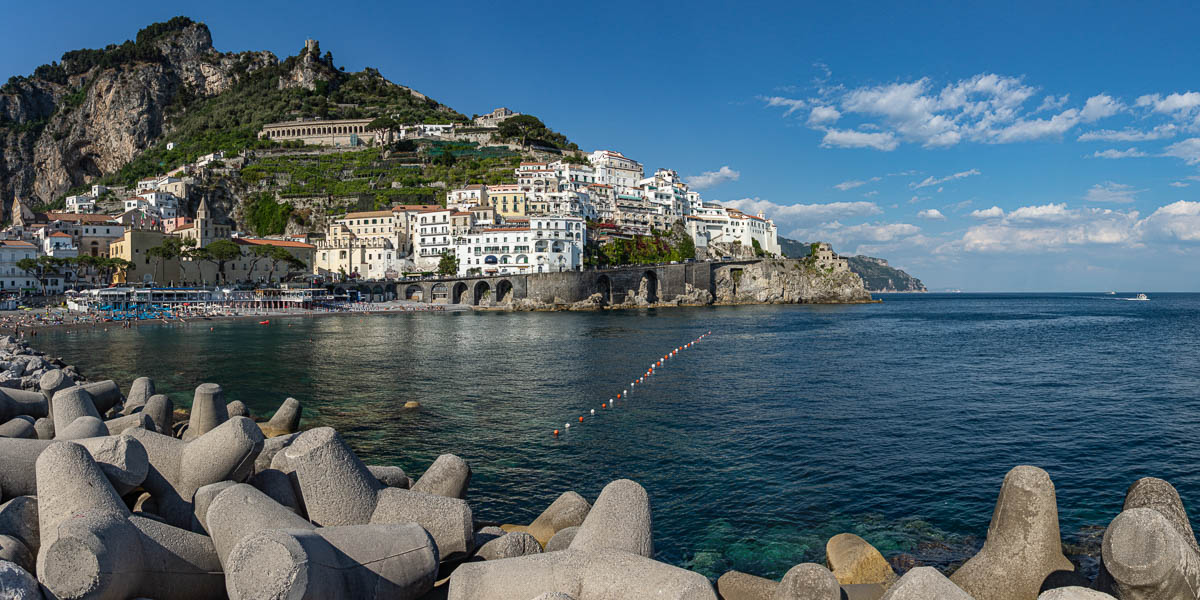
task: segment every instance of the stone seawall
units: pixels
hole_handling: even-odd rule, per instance
[[[398,284],[397,291],[401,298],[426,302],[464,304],[486,309],[511,310],[591,310],[608,308],[724,304],[841,303],[871,302],[871,298],[859,277],[847,271],[836,272],[822,271],[801,260],[783,259],[754,259],[723,262],[702,262],[516,275],[451,278]]]

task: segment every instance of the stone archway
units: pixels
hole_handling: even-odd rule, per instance
[[[405,288],[404,299],[419,302],[423,301],[423,291],[420,285],[413,284],[408,286]]]
[[[468,290],[468,285],[464,282],[459,282],[455,283],[452,289],[450,299],[451,303],[456,304],[463,304],[466,299],[466,295]]]
[[[601,275],[596,282],[594,293],[599,293],[601,296],[602,304],[607,305],[612,304],[613,300],[611,279],[606,275]]]
[[[447,303],[449,292],[447,285],[444,283],[435,283],[431,290],[431,302],[436,303]]]
[[[491,287],[487,281],[481,281],[475,283],[472,304],[478,306],[485,301],[490,301],[491,293]]]
[[[500,304],[506,304],[512,302],[513,298],[513,285],[511,281],[507,279],[504,279],[497,283],[495,296]]]
[[[658,303],[659,297],[659,284],[657,275],[653,270],[648,270],[643,273],[639,287],[639,296],[645,299],[646,303],[653,304]]]

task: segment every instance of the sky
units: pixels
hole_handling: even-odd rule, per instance
[[[1200,81],[1198,69],[1200,13],[1186,3],[755,3],[509,3],[500,8],[492,3],[223,2],[177,4],[135,1],[20,3],[7,7],[0,28],[0,78],[26,73],[72,49],[130,40],[141,26],[182,14],[207,24],[220,51],[269,50],[281,58],[297,53],[306,38],[316,38],[348,71],[371,67],[468,115],[502,106],[537,116],[586,150],[613,149],[654,168],[674,168],[708,199],[773,218],[784,237],[830,241],[840,253],[882,257],[922,279],[931,290],[996,291],[1200,291]]]

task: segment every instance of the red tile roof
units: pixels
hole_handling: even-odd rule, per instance
[[[233,242],[244,245],[265,245],[281,247],[300,248],[316,249],[314,245],[296,241],[271,239],[245,238],[233,238]]]

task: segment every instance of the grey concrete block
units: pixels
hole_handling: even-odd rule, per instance
[[[396,487],[408,490],[411,486],[411,480],[400,467],[392,466],[384,466],[368,465],[368,470],[384,485],[388,487]]]
[[[255,465],[255,472],[259,472],[267,469],[272,468],[272,462],[276,455],[293,442],[300,434],[295,433],[286,435],[273,437],[269,437],[265,439],[263,448],[256,460]],[[278,469],[286,473],[291,472],[291,468],[285,469]]]
[[[497,560],[541,553],[543,549],[534,536],[524,532],[510,532],[489,541],[476,549],[474,558],[482,560]]]
[[[101,416],[91,395],[81,386],[74,386],[55,393],[51,400],[54,424],[57,434],[61,435],[63,430],[79,417],[88,416],[101,420]]]
[[[881,600],[974,600],[971,595],[960,588],[934,568],[930,567],[918,567],[909,571],[890,587]]]
[[[17,496],[0,505],[0,535],[10,536],[23,543],[32,554],[36,555],[40,546],[40,538],[37,499],[32,496]]]
[[[385,488],[377,494],[377,503],[368,522],[390,524],[415,522],[428,531],[435,542],[442,560],[453,560],[467,557],[474,548],[474,538],[472,513],[467,503],[462,500],[397,488]],[[309,497],[306,490],[303,495],[306,503]]]
[[[1058,522],[1055,490],[1049,475],[1042,469],[1031,466],[1018,466],[1009,471],[1004,480],[983,548],[951,576],[951,581],[977,600],[1026,600],[1036,597],[1046,580],[1054,574],[1058,577],[1073,573],[1075,567],[1063,554]]]
[[[536,537],[545,547],[556,533],[566,528],[581,526],[591,509],[591,505],[580,495],[572,490],[562,494],[533,521],[528,527],[528,532]]]
[[[65,371],[58,369],[52,369],[43,373],[39,379],[39,388],[45,400],[49,401],[53,396],[58,391],[75,386],[75,380]]]
[[[453,498],[465,499],[471,476],[471,469],[464,460],[452,454],[441,454],[418,480],[413,484],[411,490]]]
[[[188,427],[183,436],[183,441],[190,441],[199,437],[229,420],[223,391],[220,385],[213,383],[203,383],[196,388],[189,416]]]
[[[528,600],[544,593],[563,593],[579,600],[626,600],[634,598],[655,598],[665,600],[716,600],[717,596],[708,580],[702,575],[637,555],[617,550],[580,551],[569,550],[491,561],[468,562],[459,566],[450,577],[448,599],[453,600]]]
[[[231,600],[270,598],[304,599],[349,598],[415,600],[433,588],[439,560],[436,548],[426,532],[414,523],[389,525],[362,525],[316,529],[264,529],[241,539],[229,554],[227,572],[227,590]]]
[[[556,532],[552,538],[547,542],[544,548],[546,552],[565,550],[569,548],[579,529],[579,526],[572,526],[563,528]]]
[[[138,377],[132,383],[124,404],[123,413],[128,415],[137,412],[143,408],[151,397],[155,395],[155,386],[153,380],[147,377]]]
[[[82,416],[77,418],[69,424],[64,427],[55,426],[56,433],[55,440],[61,441],[65,441],[106,436],[109,435],[109,431],[102,420],[96,417],[88,416]]]
[[[300,515],[306,514],[298,492],[295,487],[295,483],[289,475],[275,469],[266,469],[251,476],[246,482],[251,485],[270,498],[295,514]]]
[[[244,481],[253,469],[254,462],[263,444],[262,434],[251,420],[236,416],[190,442],[185,442],[160,434],[141,429],[130,429],[122,435],[138,439],[145,446],[151,467],[142,486],[155,497],[161,517],[176,527],[188,529],[193,527],[194,519],[192,501],[196,490],[205,485],[225,480]]]
[[[166,435],[172,435],[173,413],[174,409],[173,402],[165,395],[157,394],[150,397],[142,408],[141,413],[148,415],[154,424],[154,431]]]
[[[249,418],[253,418],[249,410],[243,402],[239,400],[229,402],[226,406],[226,411],[229,417],[240,416]]]
[[[649,498],[643,487],[630,480],[622,479],[611,482],[604,488],[581,525],[571,545],[571,549],[583,551],[605,549],[619,550],[647,557],[653,557],[652,524]]]
[[[5,600],[43,600],[41,589],[36,579],[24,568],[7,560],[0,559],[0,593]]]
[[[212,535],[208,528],[207,521],[207,512],[218,495],[227,488],[238,484],[232,481],[227,480],[205,485],[198,488],[193,496],[193,503],[194,515],[202,530]],[[148,494],[143,494],[139,499],[139,503],[143,503],[143,498],[153,498]],[[139,509],[135,506],[134,510],[136,513]]]
[[[127,429],[134,428],[141,428],[153,431],[157,429],[151,417],[143,412],[136,413],[104,421],[104,425],[107,431],[106,435],[118,435]]]
[[[1105,593],[1078,586],[1071,586],[1046,591],[1038,596],[1036,600],[1117,600],[1112,596]]]
[[[1114,582],[1115,596],[1122,598],[1135,598],[1139,600],[1165,600],[1171,598],[1194,598],[1200,587],[1200,557],[1169,519],[1155,509],[1142,507],[1123,511],[1111,522],[1104,535],[1102,546],[1103,562]]]
[[[824,566],[814,563],[802,563],[791,568],[784,576],[772,595],[772,600],[841,600],[842,594],[840,586],[834,574]]]
[[[95,382],[82,384],[81,387],[86,390],[93,400],[96,409],[100,414],[104,414],[122,401],[122,395],[115,381],[109,380]]]
[[[250,485],[244,484],[234,484],[221,489],[209,506],[204,523],[212,538],[219,559],[227,569],[231,566],[228,561],[229,554],[243,538],[265,530],[278,529],[298,530],[315,529],[315,526]]]
[[[269,421],[260,425],[266,436],[273,437],[294,433],[298,431],[301,418],[302,410],[300,402],[294,398],[288,397],[281,405],[273,415]]]
[[[1197,543],[1186,509],[1177,491],[1171,484],[1164,480],[1150,477],[1140,479],[1130,486],[1127,492],[1124,503],[1123,510],[1129,510],[1135,508],[1150,508],[1156,510],[1166,518],[1196,553],[1200,553],[1200,547]]]
[[[780,583],[773,580],[737,571],[728,571],[720,576],[716,583],[717,592],[722,600],[772,600],[775,590]]]
[[[35,568],[35,562],[33,554],[26,544],[16,537],[8,535],[0,534],[0,562],[7,561],[15,564],[26,571],[32,572]],[[3,591],[4,587],[0,587],[0,591]]]
[[[102,471],[119,493],[127,493],[142,483],[148,471],[148,462],[145,450],[137,441],[119,437],[96,437],[86,439],[72,440],[85,448],[99,464]],[[32,496],[38,493],[35,465],[39,455],[56,442],[48,440],[0,439],[0,488],[4,489],[7,496]]]
[[[37,432],[35,426],[35,419],[26,415],[19,415],[12,418],[0,425],[0,437],[10,438],[31,439],[37,439]]]
[[[35,428],[37,439],[46,440],[52,440],[54,437],[54,427],[53,420],[47,417],[40,417],[35,422]]]

